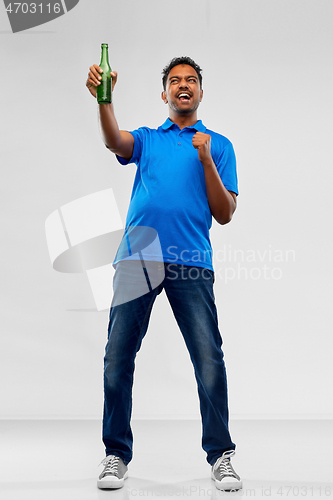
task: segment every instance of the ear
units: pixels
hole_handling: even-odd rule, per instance
[[[200,94],[200,103],[202,101],[203,97],[203,89],[201,89]]]
[[[163,91],[162,90],[161,97],[165,104],[169,103],[168,102],[166,97],[166,93],[167,92]]]

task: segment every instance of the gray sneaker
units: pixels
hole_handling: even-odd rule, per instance
[[[128,473],[128,468],[120,458],[114,455],[108,455],[99,465],[103,464],[105,466],[103,471],[98,478],[97,483],[98,488],[103,489],[113,489],[120,488],[124,485],[124,481],[127,477]]]
[[[227,491],[234,491],[242,489],[242,482],[240,477],[234,470],[231,464],[230,458],[235,454],[235,450],[231,450],[225,452],[215,463],[212,467],[212,477],[215,481],[217,489]]]

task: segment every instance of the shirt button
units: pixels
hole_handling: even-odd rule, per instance
[[[181,144],[181,142],[178,142],[179,147]]]

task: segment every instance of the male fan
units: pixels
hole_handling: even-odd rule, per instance
[[[220,225],[229,223],[236,208],[236,198],[238,194],[235,154],[231,142],[223,136],[207,128],[197,117],[197,111],[203,96],[201,68],[189,57],[174,58],[163,70],[163,82],[162,100],[168,108],[169,116],[157,130],[144,127],[131,131],[119,130],[112,104],[99,104],[99,117],[105,145],[115,154],[120,164],[136,163],[137,167],[126,223],[125,236],[115,259],[114,298],[111,308],[104,362],[104,394],[103,439],[106,455],[103,461],[104,469],[98,479],[98,488],[118,488],[124,485],[132,455],[133,438],[131,428],[132,390],[135,358],[148,327],[149,319],[155,299],[164,290],[188,350],[194,369],[198,390],[202,423],[202,444],[217,488],[223,490],[238,490],[242,488],[241,480],[232,467],[230,459],[236,450],[228,429],[228,410],[227,381],[213,290],[214,276],[212,261],[212,249],[209,234],[213,216]],[[138,267],[133,267],[133,257],[127,258],[122,251],[135,228],[150,228],[157,233],[162,256],[152,253],[149,260],[156,262],[164,277],[157,286],[150,286],[147,257],[140,257],[149,288],[146,293],[130,300],[117,300],[124,289],[131,287],[131,283],[136,280]],[[91,66],[86,84],[91,94],[96,98],[96,89],[101,80],[101,68],[96,64]],[[111,72],[113,89],[117,80],[117,72]]]

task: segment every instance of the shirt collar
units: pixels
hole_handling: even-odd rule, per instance
[[[198,120],[195,124],[190,127],[184,127],[190,129],[192,128],[198,131],[205,133],[206,129],[201,120]],[[178,127],[178,125],[171,121],[170,118],[167,118],[165,122],[163,123],[162,127],[165,131],[166,130],[170,128],[174,125]]]

